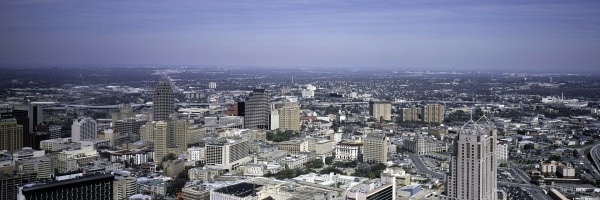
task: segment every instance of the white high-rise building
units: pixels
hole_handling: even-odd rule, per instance
[[[82,140],[97,139],[98,137],[97,129],[97,125],[96,121],[90,118],[82,118],[74,121],[72,127],[72,135],[71,137],[74,142],[77,142]]]
[[[450,166],[450,170],[446,180],[446,194],[440,199],[457,200],[497,200],[497,157],[496,153],[497,137],[497,131],[494,125],[484,117],[477,122],[471,121],[464,125],[455,139],[451,149]]]

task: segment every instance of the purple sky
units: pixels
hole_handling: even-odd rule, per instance
[[[600,71],[600,1],[502,0],[470,1],[425,0],[411,1],[357,1],[349,0],[317,1],[308,0],[300,1],[275,0],[271,1],[78,1],[46,0],[0,0],[0,64],[156,64],[274,66],[371,67],[447,69],[451,68],[474,69],[510,69]]]

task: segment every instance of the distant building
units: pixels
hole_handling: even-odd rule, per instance
[[[257,190],[261,189],[262,185],[251,183],[244,182],[224,187],[219,189],[210,191],[210,199],[227,200],[251,200],[256,199],[257,193],[256,195]]]
[[[352,161],[359,160],[359,159],[362,154],[362,152],[363,144],[359,142],[349,141],[341,141],[335,145],[335,160],[347,160]]]
[[[508,159],[508,144],[504,143],[499,143],[497,144],[496,155],[498,163],[507,163]]]
[[[425,123],[442,123],[444,119],[444,109],[445,109],[444,105],[440,104],[428,104],[422,107],[423,121]]]
[[[277,106],[276,106],[278,111],[279,117],[279,122],[278,124],[280,129],[287,130],[299,131],[300,129],[300,105],[296,102],[284,102]]]
[[[167,81],[160,81],[155,89],[153,99],[153,121],[165,121],[169,119],[169,115],[174,112],[174,93],[169,82]]]
[[[49,128],[49,135],[48,139],[52,139],[61,138],[61,135],[62,127],[58,125],[50,125]]]
[[[120,110],[117,112],[112,113],[112,121],[115,122],[117,121],[135,117],[135,112],[134,114],[133,109],[130,104],[123,104]]]
[[[128,118],[119,120],[113,122],[114,124],[114,131],[118,133],[118,135],[125,138],[127,142],[131,142],[140,140],[140,127],[147,123],[146,122],[145,120],[134,118]],[[120,145],[123,143],[117,143],[119,144],[114,144],[116,145]]]
[[[163,168],[163,172],[165,176],[168,176],[174,178],[181,172],[185,169],[185,164],[184,160],[180,160],[178,159],[176,160],[169,160],[162,163]]]
[[[210,200],[210,189],[202,185],[195,185],[191,186],[183,187],[182,191],[182,195],[183,199],[190,200]]]
[[[269,99],[269,93],[264,89],[254,89],[248,98],[245,104],[245,110],[244,127],[250,129],[254,128],[263,129],[269,129],[269,116],[270,112]]]
[[[391,119],[391,102],[389,101],[370,101],[369,104],[369,114],[377,121],[390,121]]]
[[[98,138],[97,125],[96,121],[90,118],[81,118],[74,121],[72,127],[71,125],[72,132],[71,137],[74,142],[77,142],[83,140],[93,139],[97,139]]]
[[[56,138],[58,139],[54,139],[44,140],[40,142],[40,148],[47,151],[51,152],[55,152],[60,151],[64,149],[68,149],[77,148],[81,147],[81,145],[82,144],[73,142],[71,138]]]
[[[413,121],[417,122],[430,123],[442,123],[444,119],[445,111],[445,106],[441,104],[427,104],[420,107],[414,107],[402,108],[400,111],[400,115],[401,121],[406,122]]]
[[[217,85],[216,82],[209,82],[208,87],[210,89],[216,89]]]
[[[420,155],[424,155],[428,153],[435,152],[445,152],[448,150],[448,146],[446,142],[434,140],[430,138],[426,138],[420,135],[415,138],[412,138],[404,140],[404,148],[407,150]]]
[[[0,150],[20,150],[23,146],[23,126],[18,124],[16,119],[12,118],[5,118],[0,120]]]
[[[370,133],[364,138],[363,151],[363,162],[376,163],[387,163],[388,143],[388,137],[382,134]]]

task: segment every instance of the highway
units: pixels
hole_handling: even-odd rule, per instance
[[[511,182],[506,182],[498,181],[498,185],[506,185],[518,187],[525,189],[527,191],[529,191],[533,199],[538,200],[552,200],[552,198],[548,195],[544,193],[543,188],[540,187],[535,185],[527,184],[523,184]]]
[[[600,167],[600,144],[598,144],[591,148],[590,153],[594,166],[591,166],[591,171],[594,173],[592,173],[596,179],[600,178],[597,176],[600,176],[598,171]],[[587,159],[583,161],[585,165],[591,165]],[[585,154],[581,154],[579,155],[583,155]],[[580,153],[582,153],[581,151]]]
[[[414,165],[417,169],[418,170],[426,174],[428,174],[435,178],[437,178],[441,180],[444,180],[445,176],[444,174],[438,173],[433,171],[426,167],[426,166],[418,155],[410,153],[407,153],[407,154],[412,161]]]

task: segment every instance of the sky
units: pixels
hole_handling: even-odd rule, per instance
[[[203,1],[133,1],[110,0],[103,1],[69,0],[2,0],[0,4],[0,64],[63,64],[184,65],[311,67],[390,68],[495,70],[499,69],[550,71],[600,71],[600,1],[507,0],[463,1],[437,0],[378,1],[328,0]]]

